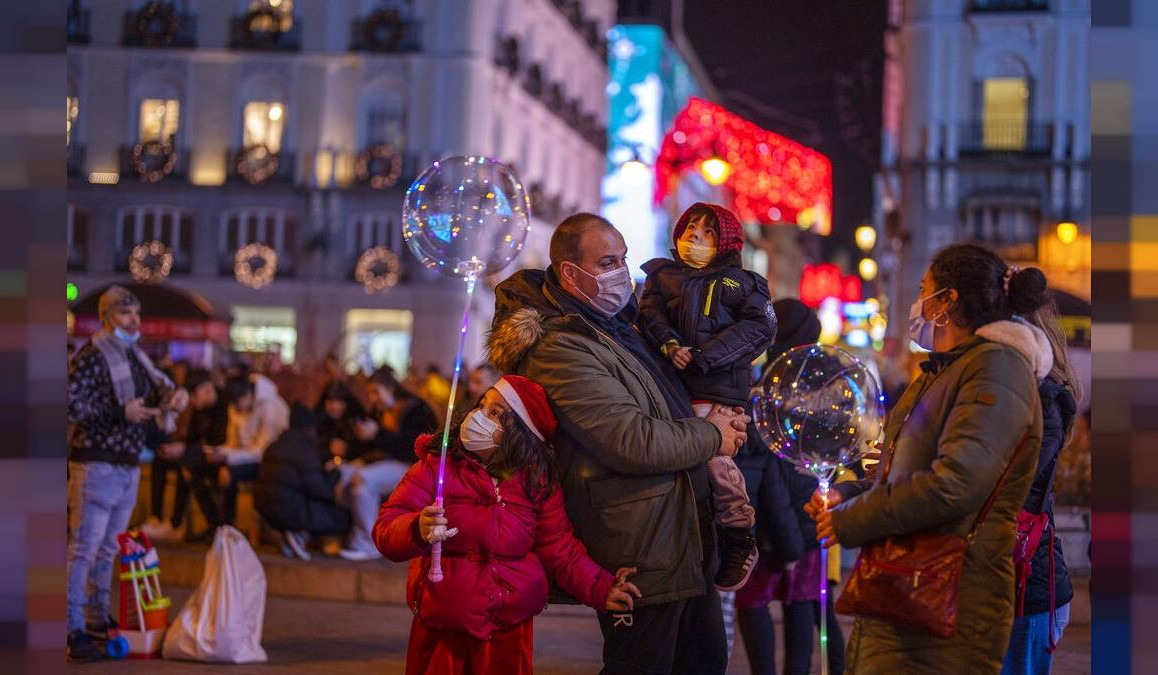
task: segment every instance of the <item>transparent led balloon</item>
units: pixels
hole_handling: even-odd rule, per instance
[[[423,171],[407,191],[403,207],[403,235],[412,252],[426,266],[449,276],[474,279],[497,272],[506,267],[521,251],[530,226],[530,208],[528,196],[521,182],[509,167],[493,159],[481,156],[459,157],[441,159]]]
[[[859,460],[868,449],[867,442],[877,440],[881,434],[884,417],[883,399],[878,382],[864,362],[840,348],[823,345],[806,345],[789,350],[770,365],[762,379],[753,402],[753,419],[761,438],[768,447],[801,470],[825,482],[841,469]]]

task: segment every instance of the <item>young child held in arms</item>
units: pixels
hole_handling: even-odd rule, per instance
[[[434,505],[441,444],[441,436],[420,436],[415,448],[419,458],[382,507],[373,534],[378,549],[394,562],[411,559],[406,599],[414,613],[407,653],[406,674],[532,674],[533,619],[547,604],[549,577],[566,592],[598,611],[630,611],[641,592],[627,579],[636,569],[620,568],[614,576],[594,562],[576,537],[566,514],[550,440],[557,425],[542,387],[526,378],[507,374],[486,391],[476,407],[453,426],[443,490],[444,509]],[[432,542],[442,542],[441,568],[444,576],[438,584],[429,581]]]
[[[768,348],[775,336],[777,324],[765,278],[740,266],[743,234],[739,221],[729,210],[717,205],[696,203],[682,215],[673,231],[674,259],[654,259],[642,265],[647,277],[640,304],[639,330],[678,368],[698,416],[704,417],[717,405],[747,407],[751,378],[751,362]],[[755,515],[748,499],[743,477],[731,457],[717,456],[708,462],[716,522],[721,532],[721,566],[714,580],[719,590],[735,590],[745,583],[758,556],[752,530]]]

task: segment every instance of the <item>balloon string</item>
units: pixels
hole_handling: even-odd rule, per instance
[[[455,402],[462,362],[466,334],[468,328],[471,303],[477,277],[471,276],[466,278],[466,300],[462,317],[459,339],[457,348],[446,416],[442,438],[439,466],[436,489],[436,501],[440,506],[443,502],[443,491],[447,453],[449,442],[450,429],[454,412]],[[442,576],[440,565],[435,563],[440,561],[441,555],[441,542],[434,542],[433,547],[432,565],[429,575],[431,581],[441,580]]]
[[[828,675],[828,661],[827,657],[828,649],[827,616],[827,559],[828,551],[825,545],[826,541],[822,539],[820,551],[820,600],[819,604],[820,660],[820,669],[821,675]],[[821,478],[820,485],[824,510],[828,510],[828,496],[829,482],[828,478]]]

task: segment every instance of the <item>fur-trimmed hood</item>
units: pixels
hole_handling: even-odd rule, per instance
[[[516,372],[518,365],[526,354],[544,335],[543,323],[547,318],[561,314],[560,310],[544,293],[543,289],[546,279],[546,271],[527,269],[515,273],[498,285],[495,292],[496,298],[495,314],[487,338],[488,361],[503,373]]]
[[[984,325],[976,330],[975,334],[990,341],[1006,345],[1013,348],[1024,356],[1030,364],[1039,382],[1049,374],[1053,366],[1054,358],[1051,344],[1045,332],[1020,317],[1015,317],[1011,320],[1001,320]]]

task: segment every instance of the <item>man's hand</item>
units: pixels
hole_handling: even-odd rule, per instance
[[[137,398],[130,401],[124,405],[124,415],[126,420],[132,424],[138,424],[150,418],[156,417],[160,413],[160,409],[145,406],[142,398]]]
[[[446,510],[432,503],[421,511],[419,517],[419,532],[422,539],[428,543],[432,543],[444,541],[458,534],[458,528],[446,528],[448,522],[444,516]]]
[[[634,606],[634,598],[642,598],[641,591],[632,583],[627,581],[628,577],[636,572],[638,568],[630,567],[618,568],[615,575],[616,580],[609,592],[605,602],[605,608],[609,611],[632,611]]]
[[[179,414],[184,411],[189,402],[189,394],[187,390],[183,388],[177,388],[169,394],[161,405],[162,409],[172,411]]]
[[[721,445],[717,452],[718,455],[733,456],[746,441],[746,435],[745,431],[750,418],[744,414],[742,408],[730,408],[719,406],[712,411],[705,419],[713,424],[721,433]]]
[[[692,357],[692,352],[691,348],[683,346],[668,348],[668,354],[669,358],[673,363],[677,369],[683,370],[691,363]]]
[[[203,446],[203,452],[206,462],[213,464],[221,464],[225,462],[226,456],[226,451],[220,446]]]
[[[166,442],[161,445],[159,449],[159,453],[162,458],[169,461],[175,461],[181,457],[185,452],[185,442]]]

